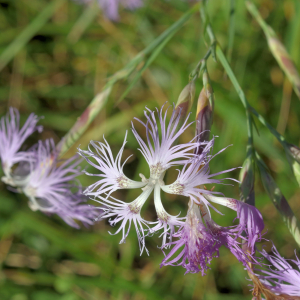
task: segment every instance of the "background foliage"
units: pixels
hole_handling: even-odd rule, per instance
[[[157,247],[161,242],[157,235],[147,240],[150,256],[139,255],[135,232],[131,232],[125,244],[118,245],[120,237],[108,235],[107,231],[115,232],[103,221],[88,229],[76,230],[69,227],[57,218],[30,211],[25,197],[7,190],[1,181],[0,230],[1,234],[0,249],[0,299],[22,300],[133,299],[250,299],[247,274],[227,249],[221,249],[220,258],[215,259],[207,276],[203,277],[199,274],[185,274],[182,267],[158,267],[164,255]],[[97,92],[105,85],[106,79],[120,69],[140,51],[177,20],[189,9],[190,3],[179,0],[166,1],[145,1],[144,7],[134,12],[121,11],[121,21],[113,24],[104,17],[99,9],[89,10],[71,1],[65,1],[12,60],[0,73],[0,116],[4,115],[10,105],[19,108],[24,121],[31,111],[45,117],[41,121],[45,129],[39,138],[45,139],[51,137],[57,142],[71,127]],[[189,74],[206,52],[206,44],[210,41],[203,33],[203,26],[198,13],[193,15],[183,28],[174,36],[122,102],[115,104],[130,82],[131,78],[115,85],[107,104],[82,138],[64,157],[68,157],[76,153],[76,147],[86,148],[89,140],[101,140],[104,133],[114,151],[118,150],[133,117],[142,117],[144,107],[159,107],[166,102],[176,102],[178,95],[187,83]],[[300,122],[298,116],[300,112],[300,103],[269,50],[263,32],[247,11],[243,1],[236,1],[235,36],[231,59],[232,67],[250,103],[291,143],[299,145]],[[215,147],[216,152],[228,145],[233,145],[212,160],[211,172],[241,166],[245,158],[247,141],[245,111],[220,64],[210,59],[208,66],[215,94],[215,112],[212,134],[217,136]],[[261,14],[277,33],[300,69],[300,3],[296,0],[262,0],[256,2]],[[288,200],[296,215],[300,215],[299,190],[287,163],[283,149],[268,131],[256,122],[259,134],[255,134],[255,145],[274,175],[280,188]],[[0,53],[4,52],[7,47],[50,1],[44,0],[0,0]],[[283,256],[292,259],[296,245],[275,208],[266,195],[257,175],[256,202],[264,217],[267,230],[265,237],[273,241]],[[227,50],[230,1],[209,1],[208,10],[214,30],[223,49]],[[125,170],[126,174],[136,177],[147,168],[138,151],[133,135],[129,132],[127,147],[124,157],[133,154]],[[186,212],[187,200],[169,196],[164,202],[171,214]],[[239,188],[235,186],[221,186],[217,189],[231,197],[239,198]],[[230,225],[234,214],[225,210],[226,215],[218,218],[218,223]],[[146,218],[155,218],[154,209],[151,203],[145,213]],[[127,200],[133,199],[135,192],[129,192],[115,195]],[[82,176],[81,181],[84,186],[92,183],[94,179]],[[194,135],[192,127],[183,138],[186,142]],[[200,79],[196,86],[197,95],[201,91],[202,84]],[[172,180],[175,174],[167,174],[167,182]],[[238,170],[230,176],[238,178]],[[196,106],[191,110],[194,119]],[[27,143],[34,143],[34,138]]]

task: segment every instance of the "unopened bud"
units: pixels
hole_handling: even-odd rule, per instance
[[[182,91],[179,96],[175,107],[176,111],[176,113],[175,111],[176,117],[180,112],[181,118],[182,119],[184,119],[187,115],[191,108],[195,97],[195,85],[194,81],[192,81],[187,85],[186,85]]]
[[[240,174],[239,178],[240,182],[240,195],[241,201],[242,201],[248,204],[255,205],[254,180],[255,181],[254,163],[254,159],[252,154],[252,150],[251,152],[248,152],[248,154],[243,164]]]
[[[276,36],[277,35],[273,36],[269,35],[267,37],[270,49],[278,63],[289,79],[293,86],[295,92],[300,99],[300,77],[298,72],[291,58],[286,50],[284,46]]]
[[[209,81],[209,77],[208,76],[207,71],[204,71],[203,78],[203,82],[204,86],[199,96],[197,105],[196,120],[196,136],[198,136],[197,140],[200,142],[209,140],[210,132],[211,127],[213,122],[214,98],[213,90]],[[197,153],[200,154],[202,153],[202,150],[198,148]]]

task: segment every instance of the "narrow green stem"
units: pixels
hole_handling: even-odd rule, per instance
[[[210,56],[212,51],[211,52],[211,48],[210,47],[204,57],[200,60],[194,70],[190,73],[189,77],[189,81],[195,81],[199,76],[201,72],[206,66],[206,62],[207,60]]]
[[[266,23],[263,19],[253,3],[250,1],[246,1],[246,6],[248,10],[256,20],[259,24],[263,30],[266,35],[276,36],[276,35],[272,28],[268,25]]]

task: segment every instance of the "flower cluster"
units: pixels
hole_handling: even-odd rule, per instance
[[[31,114],[21,129],[19,112],[11,107],[8,114],[0,120],[0,155],[2,167],[5,175],[1,180],[15,188],[16,191],[22,192],[29,198],[29,205],[32,210],[39,210],[47,214],[58,214],[68,225],[78,228],[78,224],[73,219],[81,220],[85,224],[92,224],[92,220],[96,215],[94,208],[86,204],[81,204],[88,199],[82,195],[81,186],[76,182],[76,178],[81,172],[78,166],[80,160],[75,156],[64,162],[59,161],[53,140],[40,141],[35,145],[25,151],[21,149],[26,139],[36,130],[41,131],[42,127],[36,125],[39,119],[36,115]]]
[[[132,131],[140,147],[141,152],[149,166],[149,179],[140,173],[141,181],[133,181],[124,174],[123,169],[125,163],[121,163],[122,154],[126,143],[126,136],[123,144],[115,159],[107,141],[101,142],[92,141],[87,151],[79,149],[79,153],[87,162],[101,172],[97,174],[85,173],[91,176],[98,176],[100,179],[84,191],[85,195],[92,197],[101,204],[102,213],[100,219],[108,218],[111,225],[121,224],[115,234],[122,232],[121,244],[125,241],[133,223],[136,230],[141,253],[146,250],[145,237],[161,231],[163,252],[167,248],[173,247],[163,260],[161,265],[181,265],[190,273],[200,272],[204,273],[213,257],[217,257],[220,246],[225,245],[246,267],[249,260],[248,257],[254,253],[254,245],[260,238],[264,226],[261,214],[256,208],[236,200],[215,196],[220,193],[206,189],[205,185],[212,184],[219,184],[224,181],[213,177],[233,170],[226,170],[214,174],[210,174],[209,163],[215,156],[211,154],[215,140],[198,142],[197,137],[188,143],[176,144],[179,138],[191,124],[187,118],[180,124],[180,114],[172,113],[169,124],[167,121],[167,111],[160,110],[153,111],[146,109],[145,114],[146,122],[136,119],[144,127],[146,140],[141,137],[132,124]],[[189,201],[189,209],[186,217],[173,216],[166,211],[161,201],[161,191],[171,194],[186,196]],[[216,209],[211,203],[218,203],[235,210],[239,221],[239,225],[228,227],[221,227],[211,219],[210,208]],[[115,190],[141,188],[142,192],[134,201],[127,203],[111,196]],[[158,221],[149,221],[142,218],[141,211],[144,204],[153,192],[154,196],[154,203]],[[167,170],[177,166],[182,166],[175,181],[171,184],[165,186],[164,177]],[[249,250],[245,254],[237,238],[242,238],[248,245]],[[202,150],[201,154],[195,154],[200,146]],[[177,250],[182,249],[180,254],[176,256]]]

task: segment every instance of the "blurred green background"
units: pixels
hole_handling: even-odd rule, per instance
[[[159,267],[164,254],[156,247],[162,243],[157,234],[146,241],[151,256],[140,255],[134,230],[130,233],[126,243],[119,245],[120,235],[112,236],[106,231],[114,232],[117,228],[110,228],[105,220],[91,227],[75,230],[56,217],[49,217],[39,212],[30,212],[25,195],[11,193],[1,181],[0,230],[1,234],[0,247],[0,300],[29,300],[160,299],[168,300],[177,299],[252,299],[246,272],[227,249],[221,249],[220,258],[214,260],[205,278],[198,274],[184,274],[185,270],[180,267]],[[50,18],[0,73],[0,116],[4,115],[10,105],[19,108],[23,122],[31,111],[44,117],[40,123],[44,125],[44,133],[29,138],[28,145],[39,139],[54,138],[56,142],[67,132],[93,98],[104,86],[107,78],[123,67],[132,58],[185,13],[192,4],[181,0],[163,1],[144,0],[144,6],[134,12],[120,10],[120,23],[113,23],[105,19],[100,9],[90,10],[71,1],[65,1],[58,7]],[[64,157],[69,157],[75,153],[78,145],[86,149],[89,139],[102,140],[103,133],[116,154],[133,117],[142,117],[144,107],[159,107],[166,102],[176,102],[178,95],[187,83],[189,74],[206,52],[209,39],[204,35],[199,13],[193,15],[181,30],[170,41],[123,101],[116,106],[116,102],[125,90],[131,79],[119,83],[115,86],[107,104],[82,138]],[[300,104],[268,48],[263,32],[247,11],[243,1],[236,1],[235,36],[231,60],[233,69],[250,103],[290,142],[299,146],[300,118]],[[212,134],[218,136],[214,148],[216,152],[228,145],[233,145],[211,162],[212,173],[226,169],[241,166],[245,158],[247,138],[245,112],[231,84],[219,63],[209,59],[208,68],[215,92],[215,112]],[[298,0],[263,0],[255,2],[263,17],[277,32],[300,70],[300,4]],[[255,134],[255,146],[271,170],[280,188],[288,200],[296,215],[300,216],[299,189],[287,163],[283,149],[268,131],[256,122],[259,134]],[[50,2],[46,0],[0,0],[0,56],[7,47],[34,19]],[[287,258],[293,258],[297,246],[275,208],[264,192],[257,172],[255,189],[257,206],[263,214],[267,230],[265,238],[273,240],[281,254]],[[208,10],[214,30],[223,49],[227,50],[230,1],[208,1]],[[137,143],[129,131],[127,147],[123,157],[133,154],[125,169],[125,173],[137,179],[140,172],[145,173],[147,166],[137,149]],[[188,200],[169,196],[162,199],[169,213],[186,213]],[[231,197],[239,198],[238,183],[233,186],[218,186],[217,190]],[[215,220],[222,225],[231,225],[235,215],[232,211],[222,210],[227,214]],[[139,191],[121,192],[115,196],[131,202]],[[153,203],[148,201],[147,211],[142,212],[146,219],[155,218]],[[80,180],[85,187],[94,182],[93,178],[81,176]],[[191,128],[182,139],[186,141],[192,138],[195,128]],[[196,89],[198,95],[203,85],[199,78]],[[176,174],[167,174],[166,182],[171,182]],[[238,178],[238,171],[231,172],[231,177]],[[191,116],[195,116],[196,102]]]

